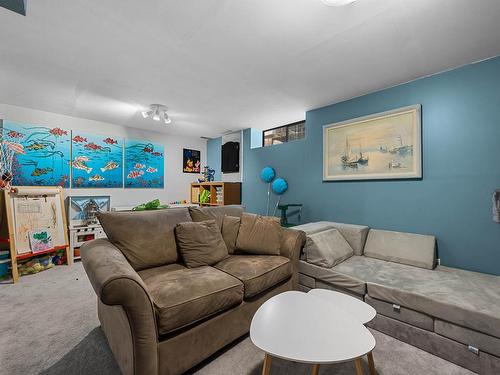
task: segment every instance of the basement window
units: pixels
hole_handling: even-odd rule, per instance
[[[266,130],[263,131],[263,146],[265,147],[302,139],[305,137],[305,120],[286,125]]]

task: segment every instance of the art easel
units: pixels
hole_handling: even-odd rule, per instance
[[[63,193],[61,187],[49,187],[19,186],[5,191],[4,196],[8,228],[8,239],[10,250],[13,283],[17,283],[19,276],[17,265],[18,260],[31,258],[40,255],[53,252],[64,249],[66,251],[67,265],[73,264],[69,252],[69,244],[67,232],[67,226]],[[26,243],[26,234],[28,230],[34,230],[38,229],[40,225],[51,228],[53,231],[54,242],[53,247],[42,252],[32,253]],[[21,214],[19,210],[20,205],[35,205],[39,211],[29,214]],[[43,222],[48,220],[46,212],[50,212],[53,217],[50,225]]]

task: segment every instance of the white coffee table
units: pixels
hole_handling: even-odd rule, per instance
[[[293,361],[313,364],[312,374],[317,375],[321,364],[327,364],[351,361],[355,361],[356,374],[363,375],[361,357],[369,354],[370,371],[374,373],[373,359],[371,353],[375,346],[375,339],[358,317],[336,306],[333,302],[333,294],[328,297],[294,291],[290,291],[274,296],[263,304],[253,317],[250,329],[250,338],[255,345],[266,353],[262,375],[269,374],[272,356]],[[353,302],[353,306],[361,306]],[[358,301],[361,305],[365,303]]]
[[[362,324],[366,324],[375,318],[376,314],[376,310],[368,304],[356,298],[350,296],[346,294],[330,290],[317,288],[318,289],[311,289],[308,293],[308,295],[313,295],[324,299],[358,319]]]

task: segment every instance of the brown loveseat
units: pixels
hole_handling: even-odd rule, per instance
[[[282,229],[279,255],[243,255],[234,250],[228,257],[215,265],[187,268],[177,254],[174,228],[179,223],[192,221],[192,215],[186,207],[150,212],[108,213],[102,218],[116,226],[109,240],[99,239],[86,244],[82,249],[82,261],[90,281],[98,297],[98,314],[101,325],[120,368],[124,374],[181,374],[228,344],[248,332],[252,316],[263,302],[278,293],[297,288],[298,280],[298,258],[305,239],[304,232]],[[211,216],[222,226],[224,215],[240,218],[244,210],[239,206],[200,208],[198,214]],[[126,252],[128,257],[113,243],[136,248],[140,256],[135,258]],[[115,234],[121,230],[121,240]]]

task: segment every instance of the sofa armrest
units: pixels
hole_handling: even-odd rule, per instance
[[[155,310],[152,300],[143,281],[118,248],[105,239],[97,239],[84,244],[81,249],[82,262],[88,277],[100,301],[106,305],[118,305],[123,308],[127,316],[133,341],[134,355],[134,373],[157,373],[158,369],[157,351],[158,339]],[[106,332],[108,334],[117,334],[114,332]]]
[[[283,228],[282,236],[281,240],[280,255],[281,255],[290,259],[292,264],[292,284],[294,290],[298,289],[298,269],[300,254],[306,240],[306,235],[304,231],[298,230],[294,230],[286,228]]]

